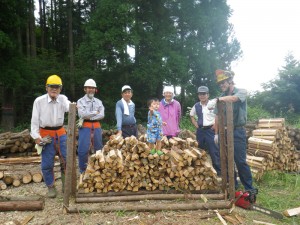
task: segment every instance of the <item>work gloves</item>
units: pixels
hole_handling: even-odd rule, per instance
[[[218,138],[218,134],[215,134],[214,139],[215,144],[218,145],[219,141]]]
[[[76,123],[77,128],[81,128],[83,124],[84,120],[85,119],[79,118]]]
[[[48,136],[43,137],[40,142],[40,143],[35,145],[35,147],[37,150],[38,155],[40,155],[43,149],[43,146],[52,142],[52,139],[50,135],[46,135]]]

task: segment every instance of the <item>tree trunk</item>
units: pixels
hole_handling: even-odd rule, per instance
[[[217,201],[219,202],[199,203],[176,203],[168,204],[162,203],[160,204],[158,203],[154,205],[137,205],[133,204],[124,206],[115,205],[98,207],[97,209],[90,209],[92,208],[82,209],[73,208],[71,207],[66,209],[68,213],[89,212],[108,212],[125,210],[126,211],[148,212],[160,211],[165,210],[163,211],[170,210],[199,210],[206,209],[204,210],[211,209],[227,209],[231,208],[232,204],[228,201]]]
[[[73,8],[73,2],[72,0],[68,0],[67,2],[68,8],[68,30],[69,44],[69,48],[70,66],[70,78],[69,76],[70,85],[71,99],[75,99],[75,90],[74,71],[74,57],[73,38],[73,18],[72,14]]]
[[[44,201],[38,200],[40,201],[8,201],[0,202],[0,211],[32,211],[43,210],[44,208]]]

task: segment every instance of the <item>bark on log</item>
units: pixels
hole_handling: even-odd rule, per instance
[[[232,204],[230,201],[217,201],[219,202],[197,203],[185,203],[179,204],[181,203],[166,204],[144,205],[137,205],[133,204],[124,206],[112,205],[114,206],[101,206],[95,209],[87,208],[78,208],[72,207],[66,208],[66,212],[70,213],[87,212],[102,212],[123,211],[127,211],[148,212],[172,210],[176,211],[179,210],[188,210],[221,209],[227,209],[231,208]]]
[[[203,194],[154,194],[152,195],[139,195],[125,196],[105,197],[84,197],[76,198],[76,203],[98,203],[102,202],[129,201],[153,200],[164,200],[185,199],[189,199],[198,200],[203,198]],[[207,199],[218,200],[224,200],[226,195],[222,194],[206,194],[204,195]]]
[[[32,211],[43,210],[44,208],[44,201],[38,200],[39,201],[32,200],[34,201],[8,201],[0,202],[0,211]]]

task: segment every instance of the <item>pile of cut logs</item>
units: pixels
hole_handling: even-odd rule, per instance
[[[293,128],[288,126],[287,129],[289,138],[290,138],[292,143],[295,147],[296,149],[300,150],[300,129],[298,128]]]
[[[151,155],[150,150],[145,141],[146,138],[144,134],[138,139],[132,136],[124,139],[120,136],[113,135],[102,150],[91,156],[85,173],[79,182],[79,191],[86,193],[93,192],[98,192],[98,193],[111,191],[119,192],[124,190],[133,191],[137,191],[144,189],[151,191],[156,190],[168,190],[172,188],[179,190],[214,190],[218,189],[216,176],[216,172],[208,161],[205,151],[197,149],[198,144],[195,140],[188,138],[184,140],[180,138],[172,138],[168,140],[165,136],[162,140],[162,150],[164,154],[160,156],[157,154]]]
[[[12,155],[16,153],[19,155],[36,155],[36,150],[34,147],[34,141],[30,136],[29,130],[27,129],[23,131],[18,133],[7,132],[3,133],[0,134],[0,151],[1,155]]]
[[[42,182],[43,178],[41,172],[26,172],[26,171],[22,173],[21,174],[19,170],[18,173],[12,172],[0,171],[0,190],[5,190],[7,187],[11,185],[15,187],[19,187],[22,184],[27,184],[33,182],[38,183]]]
[[[252,133],[253,136],[248,139],[248,149],[247,162],[250,166],[253,174],[256,179],[260,179],[264,172],[269,170],[293,171],[298,172],[300,168],[297,162],[300,156],[288,135],[287,130],[285,126],[285,122],[284,118],[279,118],[275,119],[260,119],[257,126],[258,129],[253,130]]]

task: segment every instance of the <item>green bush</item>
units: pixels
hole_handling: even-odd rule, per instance
[[[180,121],[180,129],[186,129],[192,131],[193,133],[196,129],[192,123],[190,119],[190,116],[185,115],[183,116],[182,117]]]
[[[247,118],[249,122],[255,122],[260,119],[265,118],[272,118],[271,114],[262,108],[262,106],[248,106],[247,113]]]

